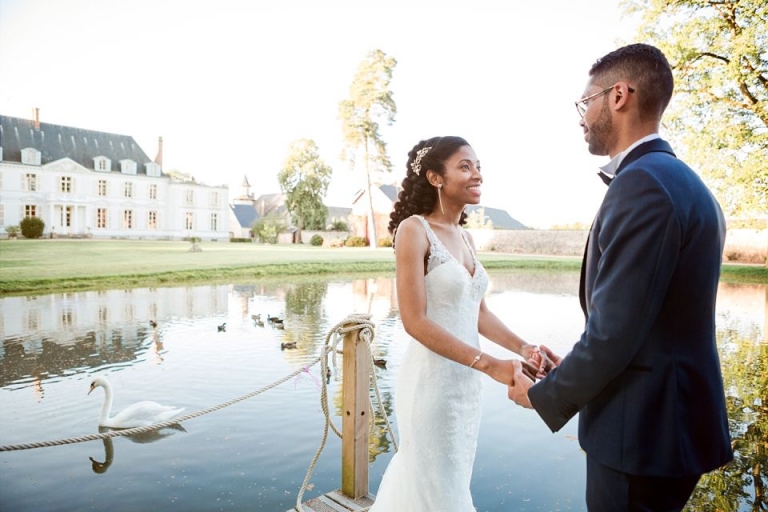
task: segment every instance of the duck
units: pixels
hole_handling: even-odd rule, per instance
[[[374,358],[373,362],[375,366],[382,368],[386,368],[387,361],[386,359]]]
[[[217,325],[218,332],[226,332],[226,322],[218,326]]]
[[[261,320],[261,314],[252,314],[251,317],[255,322],[260,322]]]
[[[297,348],[297,342],[284,342],[282,343],[281,344],[281,350],[289,349],[293,349]]]
[[[150,327],[153,327],[151,328],[156,329],[158,325],[156,321],[154,320],[150,320],[149,323]]]
[[[272,324],[277,323],[281,323],[284,321],[278,317],[274,317],[267,314],[267,321]]]
[[[91,381],[88,395],[97,388],[101,386],[104,390],[105,398],[100,413],[98,422],[100,427],[105,427],[122,429],[146,426],[168,421],[179,415],[185,409],[176,407],[163,405],[150,401],[144,401],[133,404],[124,409],[114,416],[110,418],[113,400],[113,390],[111,384],[105,376],[97,376]]]

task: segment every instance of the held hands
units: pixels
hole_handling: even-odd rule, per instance
[[[528,345],[524,345],[521,350],[521,355],[530,367],[525,368],[527,372],[533,366],[533,380],[540,379],[544,377],[554,368],[559,365],[561,358],[555,354],[548,348],[544,346]]]
[[[518,405],[527,408],[533,408],[528,395],[528,391],[535,381],[546,376],[549,372],[560,364],[562,358],[558,356],[547,347],[543,346],[539,347],[531,345],[525,345],[521,351],[521,355],[527,360],[521,361],[510,361],[514,367],[513,375],[508,386],[508,398],[513,401]]]
[[[528,397],[528,391],[535,381],[528,375],[524,369],[525,362],[517,361],[511,361],[515,367],[515,371],[508,387],[508,397],[518,405],[527,408],[532,409],[533,407]]]
[[[562,358],[554,353],[547,346],[541,345],[540,350],[544,353],[541,353],[542,360],[539,368],[539,372],[536,377],[542,378],[548,374],[551,370],[560,365]]]

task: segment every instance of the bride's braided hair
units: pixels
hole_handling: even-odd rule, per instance
[[[432,212],[438,199],[437,189],[428,182],[426,175],[429,169],[442,176],[445,172],[444,162],[463,146],[469,146],[468,142],[462,138],[454,136],[446,136],[444,137],[436,137],[419,142],[408,154],[407,169],[406,176],[402,181],[398,199],[391,214],[388,229],[393,236],[400,222],[413,215],[427,214]],[[460,225],[465,224],[467,216],[463,211],[460,220]],[[418,162],[415,170],[414,162]]]

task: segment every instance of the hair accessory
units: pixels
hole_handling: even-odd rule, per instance
[[[420,163],[422,159],[432,147],[425,147],[417,152],[416,157],[414,161],[411,165],[412,171],[413,169],[414,174],[419,175],[421,170],[421,163]]]

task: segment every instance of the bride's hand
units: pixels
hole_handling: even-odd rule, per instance
[[[524,361],[516,360],[495,360],[488,368],[487,374],[495,380],[507,386],[514,381],[516,374],[520,373],[529,379],[531,385],[536,379],[536,374],[537,368]]]
[[[539,367],[539,371],[537,374],[537,378],[542,378],[548,374],[551,370],[560,365],[562,358],[554,353],[546,346],[542,345],[540,348],[541,350],[540,354],[542,358],[542,361]]]

